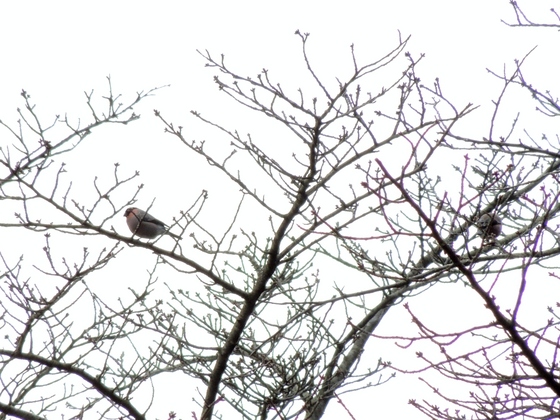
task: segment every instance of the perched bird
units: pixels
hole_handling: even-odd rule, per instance
[[[168,227],[164,223],[142,210],[135,207],[131,207],[125,210],[124,216],[126,217],[127,224],[131,232],[139,237],[151,239],[155,238],[163,234],[167,234],[177,239],[181,239],[181,237],[170,232]]]
[[[479,234],[485,239],[492,239],[497,237],[501,234],[502,230],[502,223],[500,218],[495,214],[487,214],[489,213],[483,215],[478,219],[477,224]]]

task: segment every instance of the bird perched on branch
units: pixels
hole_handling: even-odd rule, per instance
[[[167,234],[177,239],[181,239],[181,237],[169,231],[169,227],[159,220],[142,210],[135,207],[126,208],[124,215],[128,226],[131,232],[141,238],[153,239],[163,234]]]
[[[484,214],[478,219],[477,224],[479,234],[483,237],[483,240],[492,240],[499,236],[502,231],[502,223],[500,218],[495,214],[490,214],[486,213],[488,214]]]

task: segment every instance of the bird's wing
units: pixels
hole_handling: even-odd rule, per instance
[[[145,214],[142,220],[146,222],[152,223],[158,225],[162,227],[167,228],[167,225],[158,219],[154,217],[149,214]]]

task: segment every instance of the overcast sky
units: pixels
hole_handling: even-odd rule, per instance
[[[275,2],[251,1],[112,1],[87,2],[70,1],[45,1],[3,2],[0,8],[0,119],[10,122],[17,118],[15,109],[22,104],[19,94],[25,88],[46,118],[65,113],[75,118],[86,115],[83,92],[93,90],[102,92],[106,85],[106,76],[111,75],[114,90],[125,95],[159,86],[170,85],[140,107],[144,119],[133,126],[107,133],[107,141],[89,150],[93,171],[110,168],[116,160],[128,170],[140,169],[146,186],[147,201],[156,194],[174,166],[184,166],[179,157],[163,145],[164,132],[150,111],[156,107],[176,123],[188,125],[192,119],[188,112],[194,108],[213,118],[225,109],[212,78],[214,73],[204,67],[204,62],[196,50],[207,50],[216,55],[223,53],[231,67],[243,74],[254,75],[266,67],[275,79],[298,86],[297,64],[301,63],[301,44],[294,30],[311,33],[309,48],[314,63],[328,78],[347,68],[350,44],[354,44],[358,55],[366,60],[379,57],[397,45],[398,37],[413,36],[407,50],[414,55],[427,54],[420,71],[425,83],[438,76],[445,91],[460,104],[473,103],[488,106],[501,86],[485,69],[501,70],[539,45],[527,64],[527,70],[542,80],[552,80],[558,88],[558,65],[557,34],[546,30],[509,28],[499,20],[514,21],[509,0],[447,0],[289,1]],[[387,385],[385,392],[396,399],[379,399],[381,394],[371,394],[380,401],[392,401],[383,418],[416,418],[419,414],[406,404],[413,395],[397,385]],[[149,151],[131,156],[111,136],[132,136]],[[172,197],[158,197],[159,215],[174,212]],[[536,21],[557,2],[538,1],[541,10],[533,10]],[[229,121],[235,121],[236,115],[218,115]],[[370,409],[357,418],[370,419]],[[250,121],[238,121],[242,127],[250,127]],[[180,413],[186,419],[193,406]],[[363,397],[350,403],[364,405]]]
[[[63,106],[71,94],[96,87],[109,73],[121,90],[146,88],[171,83],[174,97],[183,96],[184,106],[201,106],[211,81],[210,72],[204,70],[195,49],[207,49],[216,54],[225,53],[231,63],[252,73],[265,66],[281,75],[300,55],[298,39],[293,34],[296,29],[312,34],[311,50],[319,63],[323,62],[335,70],[348,56],[348,46],[354,42],[359,54],[366,57],[381,53],[395,45],[399,29],[403,36],[413,35],[409,49],[413,54],[426,53],[425,75],[439,76],[450,89],[461,89],[473,101],[479,93],[475,88],[486,75],[485,67],[497,69],[528,52],[536,43],[534,36],[538,31],[506,28],[499,19],[513,19],[508,0],[499,1],[399,0],[389,2],[349,0],[342,5],[337,1],[288,1],[265,7],[259,1],[161,2],[130,1],[62,2],[13,2],[0,6],[0,30],[2,50],[2,78],[0,85],[4,108],[23,86],[43,100]],[[543,45],[540,57],[546,57],[544,36],[538,42]]]
[[[436,0],[351,1],[342,2],[334,1],[284,1],[272,7],[257,1],[229,1],[192,2],[98,1],[89,3],[69,1],[39,1],[3,3],[0,7],[0,37],[2,60],[0,84],[0,114],[4,121],[16,121],[16,107],[21,106],[19,93],[26,88],[45,119],[59,113],[76,119],[88,115],[83,91],[105,92],[107,75],[112,77],[114,91],[125,95],[159,86],[170,85],[137,109],[146,118],[123,131],[116,129],[106,133],[111,150],[109,164],[119,161],[124,168],[136,166],[146,178],[146,192],[162,181],[157,177],[169,175],[152,163],[163,161],[171,168],[180,165],[180,156],[167,149],[156,147],[164,135],[152,112],[155,107],[176,124],[186,126],[194,139],[201,135],[188,112],[194,109],[209,117],[219,116],[222,122],[235,121],[241,131],[248,130],[252,121],[236,120],[227,101],[219,94],[212,80],[213,72],[204,67],[204,62],[196,50],[209,50],[213,55],[225,54],[230,67],[245,75],[255,75],[263,68],[267,68],[274,79],[298,88],[301,68],[301,43],[294,30],[311,33],[309,48],[311,58],[323,77],[333,80],[348,68],[350,56],[349,46],[354,43],[358,58],[365,62],[379,57],[397,45],[398,37],[412,35],[408,49],[415,57],[425,52],[426,58],[419,69],[423,82],[430,85],[435,77],[440,78],[445,93],[459,105],[474,104],[488,106],[502,86],[485,69],[501,71],[505,65],[512,69],[513,60],[522,57],[539,44],[525,68],[538,74],[538,78],[555,77],[556,65],[546,65],[554,55],[554,36],[545,30],[507,28],[500,20],[514,20],[508,0],[486,0],[462,1]],[[150,160],[146,162],[146,155],[133,155],[110,136],[130,136],[150,150]],[[97,149],[84,149],[88,154],[107,151],[103,143],[95,143]],[[534,13],[536,19],[545,14],[549,6]]]

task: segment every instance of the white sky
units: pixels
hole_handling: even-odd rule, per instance
[[[101,93],[106,86],[105,76],[111,75],[114,91],[128,95],[157,86],[171,84],[139,108],[144,119],[126,128],[112,127],[99,140],[85,147],[89,160],[83,169],[85,179],[99,172],[111,173],[113,163],[118,161],[126,171],[141,170],[146,203],[161,190],[160,184],[188,173],[195,177],[200,174],[196,162],[184,162],[153,116],[152,109],[157,108],[177,124],[192,130],[192,138],[208,136],[204,127],[193,125],[189,110],[197,109],[207,116],[239,127],[241,131],[258,130],[253,121],[231,114],[212,80],[213,72],[203,67],[204,62],[195,49],[206,49],[216,56],[223,52],[229,65],[241,74],[255,75],[263,68],[268,68],[275,79],[290,87],[299,87],[301,48],[295,29],[311,33],[308,49],[320,73],[332,79],[347,70],[350,44],[354,43],[358,57],[364,61],[378,57],[396,46],[399,29],[403,37],[413,35],[408,50],[414,55],[427,53],[420,71],[425,84],[435,77],[440,78],[444,90],[459,104],[473,103],[488,106],[501,86],[485,69],[500,71],[504,64],[511,68],[514,59],[521,58],[535,45],[539,45],[525,69],[541,81],[551,80],[550,88],[558,88],[557,33],[550,30],[507,28],[499,19],[514,21],[508,0],[452,0],[286,1],[219,1],[97,1],[93,2],[63,1],[1,2],[0,11],[0,119],[14,122],[16,107],[21,106],[19,92],[26,88],[42,115],[49,118],[60,112],[74,118],[86,115],[83,92],[93,89]],[[395,381],[383,390],[379,388],[357,398],[347,397],[348,405],[357,419],[369,419],[378,408],[384,414],[378,418],[419,418],[418,413],[406,404],[415,394]],[[157,216],[167,221],[184,202],[177,204],[171,196],[157,196]],[[185,419],[196,406],[178,408],[171,391],[169,404]],[[119,136],[133,137],[143,147],[131,153]],[[540,10],[533,10],[536,21],[557,2],[538,1]],[[333,405],[327,419],[345,417]],[[190,202],[206,184],[200,183],[185,202]],[[114,226],[125,234],[124,220],[117,220]],[[406,317],[405,313],[394,310],[393,318]],[[449,299],[456,311],[457,300]],[[214,180],[204,179],[210,186]],[[190,405],[190,398],[181,400]],[[3,131],[0,144],[5,143]]]

